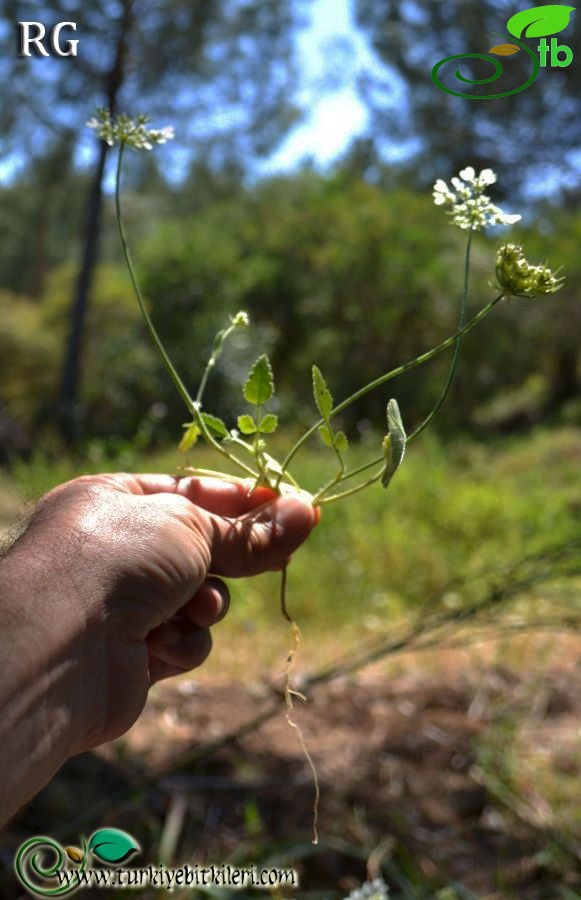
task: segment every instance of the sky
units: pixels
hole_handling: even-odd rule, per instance
[[[365,132],[368,120],[367,110],[357,96],[356,81],[360,66],[372,67],[373,60],[363,37],[357,30],[353,20],[351,0],[312,0],[306,7],[304,28],[296,35],[297,49],[301,76],[297,96],[298,105],[306,111],[302,120],[288,135],[274,154],[258,166],[258,174],[267,175],[294,168],[307,158],[322,167],[331,162],[343,152],[354,137]],[[19,167],[18,159],[11,158],[0,162],[0,183],[9,181]],[[80,149],[80,160],[84,163],[92,156],[93,150],[89,139]]]
[[[275,153],[261,168],[265,174],[291,168],[303,159],[309,158],[319,165],[325,165],[342,153],[354,137],[365,132],[368,121],[367,111],[358,97],[355,84],[359,65],[371,66],[373,61],[365,41],[356,28],[353,20],[351,0],[313,0],[309,13],[307,27],[297,36],[298,50],[302,73],[298,96],[299,102],[307,111],[303,120],[287,137]],[[338,82],[334,87],[331,82],[334,75]]]

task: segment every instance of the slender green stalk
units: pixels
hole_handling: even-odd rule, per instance
[[[122,215],[120,194],[122,163],[124,151],[124,143],[120,142],[116,179],[115,197],[117,221],[124,255],[134,290],[146,325],[150,335],[163,361],[164,365],[189,411],[195,413],[195,404],[188,391],[172,363],[152,321],[140,290],[130,253]]]
[[[385,457],[383,454],[371,461],[362,465],[357,468],[352,470],[345,473],[341,480],[344,481],[349,480],[354,477],[372,468],[381,463],[385,464]]]
[[[121,207],[121,178],[124,144],[120,143],[116,177],[115,196],[117,222],[121,240],[124,256],[134,290],[148,331],[162,359],[163,363],[186,406],[193,416],[205,439],[220,453],[252,477],[256,477],[256,472],[232,454],[223,448],[211,435],[201,415],[199,402],[193,400],[173,364],[160,338],[146,307],[137,278],[129,249]]]
[[[313,506],[328,504],[347,497],[357,493],[376,483],[382,477],[385,463],[384,457],[380,457],[379,460],[374,461],[374,464],[381,462],[382,465],[380,471],[370,478],[356,486],[343,492],[326,497],[324,495],[333,485],[321,489],[313,498]]]
[[[431,350],[396,368],[372,381],[347,398],[332,409],[329,418],[333,418],[353,403],[383,384],[430,360],[440,353],[453,345],[456,341],[473,328],[484,318],[502,298],[505,294],[500,294],[491,301],[484,307],[462,328]],[[295,443],[284,460],[282,466],[283,472],[285,471],[298,451],[325,421],[321,418],[314,423]]]
[[[437,402],[432,410],[422,422],[407,438],[406,444],[415,438],[430,424],[437,414],[445,401],[454,378],[459,358],[462,345],[462,338],[459,338],[456,343],[453,358],[445,385],[441,394]],[[473,235],[474,231],[470,230],[467,242],[465,258],[463,295],[460,310],[458,329],[461,330],[465,324],[468,296],[470,261],[471,248]]]
[[[205,367],[196,397],[196,402],[201,406],[204,393],[210,373],[215,366],[222,352],[223,346],[228,337],[236,330],[236,325],[232,323],[231,325],[219,332],[214,343],[211,355]]]

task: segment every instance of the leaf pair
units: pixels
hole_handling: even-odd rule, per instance
[[[343,454],[347,452],[348,448],[348,439],[343,431],[334,432],[331,423],[331,415],[333,408],[333,397],[319,368],[314,364],[312,368],[313,388],[313,393],[316,406],[324,422],[319,428],[319,433],[323,442],[327,447],[334,448],[338,454]]]
[[[274,394],[274,380],[271,365],[266,355],[262,355],[254,364],[251,369],[243,390],[243,395],[246,400],[257,408],[257,417],[246,414],[238,417],[238,428],[243,435],[273,434],[278,425],[278,416],[271,414],[263,416],[258,415],[260,407],[271,399]],[[225,423],[217,417],[201,411],[200,417],[205,427],[212,437],[219,439],[228,439],[230,435]],[[196,443],[203,432],[199,421],[183,424],[186,430],[179,445],[179,451],[188,452]]]

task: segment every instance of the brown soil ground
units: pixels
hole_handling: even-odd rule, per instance
[[[560,666],[525,676],[506,666],[477,663],[466,669],[463,656],[451,654],[440,671],[417,667],[409,655],[409,673],[390,677],[378,670],[360,677],[340,679],[314,690],[308,704],[294,711],[318,770],[321,787],[318,848],[310,844],[314,784],[295,734],[285,720],[282,700],[265,681],[248,684],[186,680],[156,686],[141,720],[125,738],[97,752],[71,760],[38,798],[13,822],[1,843],[1,858],[6,867],[0,895],[8,900],[21,895],[9,873],[14,848],[32,834],[50,834],[71,845],[105,824],[125,828],[141,842],[143,866],[159,859],[160,842],[167,862],[263,861],[268,858],[299,870],[301,890],[271,896],[340,899],[369,876],[382,873],[396,897],[433,898],[443,885],[458,883],[473,893],[461,897],[555,900],[581,897],[581,874],[575,859],[574,825],[580,781],[579,726],[580,694],[573,656]],[[267,722],[205,754],[202,745],[230,734],[273,704],[277,711]],[[232,892],[232,897],[268,896]]]

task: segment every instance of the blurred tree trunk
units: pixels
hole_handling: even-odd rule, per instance
[[[578,373],[578,352],[576,347],[571,346],[560,348],[557,353],[554,364],[551,382],[550,401],[551,406],[561,404],[580,395],[581,389]]]
[[[75,431],[76,411],[82,372],[83,336],[90,293],[97,259],[103,194],[103,183],[109,146],[100,140],[98,158],[87,201],[82,258],[71,307],[70,329],[65,350],[65,356],[61,379],[59,402],[61,428],[66,436]],[[128,40],[132,25],[132,12],[133,0],[123,0],[123,8],[113,66],[106,77],[105,90],[106,104],[113,113],[116,109],[117,101],[123,82]]]

